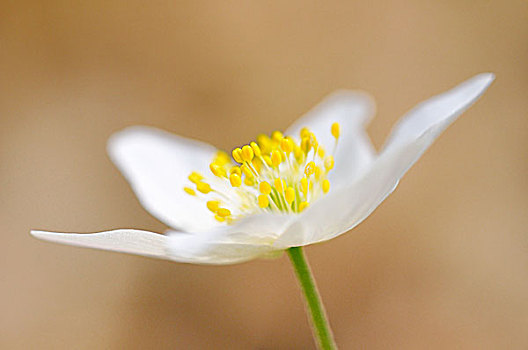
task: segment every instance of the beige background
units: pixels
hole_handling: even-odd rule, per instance
[[[128,125],[147,124],[210,142],[227,149],[252,139],[257,133],[282,129],[331,91],[340,88],[362,88],[377,98],[378,114],[368,130],[378,148],[397,118],[418,102],[483,71],[495,71],[497,80],[483,98],[440,138],[403,180],[399,188],[357,229],[339,238],[307,249],[341,349],[447,349],[527,349],[528,341],[527,137],[528,133],[528,1],[435,1],[272,2],[86,1],[5,1],[0,2],[0,306],[0,348],[19,349],[171,348],[188,349],[309,349],[314,347],[296,282],[286,257],[226,267],[202,267],[50,244],[29,237],[30,228],[85,232],[129,227],[160,231],[166,228],[141,208],[129,187],[105,154],[105,142],[112,133]]]

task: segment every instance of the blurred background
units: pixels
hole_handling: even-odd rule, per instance
[[[345,1],[341,2],[163,1],[2,1],[0,10],[0,349],[141,349],[314,349],[298,286],[287,257],[224,267],[203,267],[51,244],[29,237],[30,228],[87,233],[116,228],[139,228],[163,233],[165,227],[141,208],[130,188],[105,154],[106,141],[111,134],[129,125],[150,125],[209,142],[228,150],[262,133],[284,128],[336,88],[368,90],[377,100],[378,111],[368,130],[379,148],[394,122],[417,103],[482,71],[495,72],[498,78],[481,100],[441,137],[404,178],[396,192],[353,232],[306,250],[322,293],[338,344],[344,349],[506,349],[528,349],[528,187],[527,176],[528,96],[528,1]]]

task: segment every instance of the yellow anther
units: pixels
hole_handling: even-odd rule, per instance
[[[252,147],[248,145],[246,145],[242,147],[241,154],[243,160],[247,162],[251,162],[254,156],[254,153]]]
[[[247,164],[243,164],[241,167],[242,172],[249,178],[253,178],[254,176],[254,174]]]
[[[269,206],[269,200],[267,196],[262,194],[258,196],[258,203],[260,208],[265,208]]]
[[[209,184],[203,182],[199,182],[195,185],[197,185],[197,190],[202,193],[206,194],[210,192],[211,190],[211,188]]]
[[[238,174],[239,176],[241,175],[241,171],[240,167],[237,166],[233,166],[230,170],[230,174]]]
[[[320,147],[318,149],[318,156],[322,159],[323,159],[325,155],[325,151],[324,148]]]
[[[271,140],[267,135],[261,134],[257,136],[257,142],[259,146],[261,149],[262,153],[269,153],[271,150]]]
[[[276,141],[278,143],[284,138],[283,134],[279,131],[274,131],[272,134],[272,140]]]
[[[303,203],[302,201],[299,205],[299,212],[301,212],[308,207],[309,203],[308,205],[308,202],[304,201]]]
[[[328,193],[328,192],[330,188],[330,183],[328,179],[325,179],[322,184],[322,188],[324,193]]]
[[[300,182],[301,184],[301,190],[305,196],[306,196],[308,189],[308,181],[306,177],[303,177]]]
[[[306,154],[310,151],[311,147],[310,138],[308,137],[306,137],[301,140],[301,142],[300,147],[302,151]]]
[[[271,154],[271,159],[272,165],[277,168],[282,161],[281,151],[280,153],[278,150],[274,150]]]
[[[284,189],[283,188],[283,183],[281,179],[280,178],[276,178],[274,181],[274,186],[276,190],[280,193],[282,193]]]
[[[200,173],[196,172],[192,172],[188,177],[188,178],[191,182],[196,184],[202,180],[204,178]]]
[[[207,204],[207,207],[211,212],[216,213],[219,207],[220,203],[219,201],[213,200],[209,200],[211,201],[207,201],[206,206]]]
[[[210,169],[213,174],[218,177],[225,177],[226,175],[226,171],[224,167],[219,165],[217,164],[219,163],[211,163],[210,165]]]
[[[193,189],[188,187],[184,187],[184,191],[188,194],[194,196],[196,195],[196,193]]]
[[[288,154],[292,152],[294,143],[293,142],[290,138],[286,137],[288,138],[283,138],[280,143],[281,149]]]
[[[295,155],[295,159],[298,164],[303,164],[305,161],[305,154],[301,151],[299,154]],[[300,148],[299,149],[300,151]]]
[[[255,172],[260,173],[261,169],[262,161],[258,158],[253,158],[252,163],[251,161],[253,168],[257,171]]]
[[[232,173],[229,178],[230,182],[230,183],[233,187],[237,187],[241,186],[242,180],[240,176],[241,175],[235,174],[237,173]]]
[[[244,180],[244,184],[247,186],[253,186],[254,184],[254,178],[252,178],[246,177]]]
[[[314,149],[318,147],[318,142],[316,137],[314,133],[311,132],[309,137],[310,143],[310,144]]]
[[[242,155],[242,151],[241,148],[235,148],[232,152],[233,159],[237,162],[239,163],[243,163]]]
[[[293,147],[293,151],[295,158],[297,158],[301,156],[303,154],[302,151],[301,147],[294,143]]]
[[[336,139],[337,140],[339,138],[340,134],[340,127],[339,123],[336,122],[331,125],[331,133]]]
[[[288,204],[291,204],[295,199],[295,192],[293,188],[291,187],[287,187],[285,191],[285,198]]]
[[[231,215],[231,213],[229,209],[223,208],[218,208],[217,211],[217,215],[221,217],[226,217]]]
[[[261,193],[265,195],[269,195],[271,192],[271,186],[268,182],[264,181],[262,181],[259,186],[259,189]]]
[[[265,162],[268,166],[272,166],[273,164],[272,160],[271,160],[270,156],[266,155],[264,155],[263,158]]]
[[[230,161],[231,161],[229,157],[226,153],[222,151],[218,151],[215,156],[214,162],[219,164],[220,165],[224,165],[230,163]]]
[[[312,161],[310,161],[306,166],[304,171],[306,176],[308,177],[315,173],[315,163]]]
[[[262,153],[260,148],[258,144],[255,142],[251,142],[250,145],[253,151],[255,156],[257,157],[261,157]]]
[[[300,130],[300,135],[301,139],[304,138],[308,137],[310,134],[310,130],[308,128],[304,127]]]
[[[218,215],[215,215],[215,219],[220,222],[224,222],[226,219],[225,217],[222,217]]]
[[[324,166],[327,171],[331,170],[334,166],[334,160],[333,156],[327,156],[324,161]]]
[[[320,177],[321,177],[322,171],[320,167],[318,166],[315,167],[314,176],[316,181],[319,181]]]

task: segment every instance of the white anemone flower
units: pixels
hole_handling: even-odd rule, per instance
[[[493,74],[485,73],[476,76],[447,92],[423,102],[406,114],[396,125],[379,154],[374,150],[365,129],[374,112],[374,104],[366,94],[352,91],[340,91],[331,95],[286,130],[284,134],[275,131],[270,137],[261,135],[256,141],[232,151],[232,158],[208,144],[147,127],[130,127],[112,136],[108,145],[110,157],[128,180],[143,206],[153,215],[173,229],[163,234],[131,229],[123,229],[87,234],[32,231],[33,235],[41,239],[73,245],[135,254],[187,263],[210,264],[231,264],[274,255],[287,249],[326,241],[347,232],[363,221],[396,187],[400,179],[441,133],[486,90],[494,78]]]

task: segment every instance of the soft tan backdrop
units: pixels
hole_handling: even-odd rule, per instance
[[[369,130],[378,148],[395,120],[414,104],[483,71],[495,71],[497,80],[483,98],[440,138],[403,180],[399,188],[365,223],[339,239],[307,248],[339,344],[344,349],[447,349],[524,349],[528,347],[528,222],[527,215],[528,5],[527,1],[350,1],[332,3],[295,1],[282,2],[78,1],[5,1],[0,2],[0,308],[0,348],[17,349],[175,348],[184,349],[311,349],[313,344],[296,282],[286,257],[226,267],[202,267],[50,244],[29,237],[30,228],[85,232],[129,227],[160,231],[166,228],[143,210],[105,152],[105,142],[112,133],[128,125],[149,124],[229,149],[261,133],[283,128],[335,88],[362,88],[377,99],[378,113]]]

